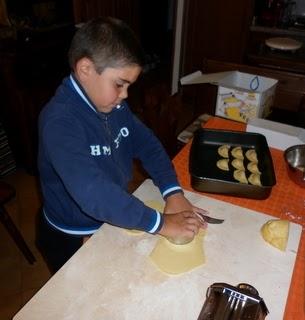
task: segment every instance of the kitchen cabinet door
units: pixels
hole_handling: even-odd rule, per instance
[[[75,23],[84,22],[90,19],[102,16],[114,16],[125,21],[136,33],[140,33],[139,26],[139,12],[140,4],[139,0],[73,0],[73,4],[74,16]]]
[[[254,4],[254,0],[237,0],[233,1],[221,0],[185,0],[182,55],[182,75],[192,72],[201,68],[203,58],[214,59],[231,62],[242,63],[245,52],[247,39],[250,25],[252,20]]]

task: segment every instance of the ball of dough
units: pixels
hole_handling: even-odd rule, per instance
[[[260,174],[256,173],[251,173],[251,174],[248,179],[248,181],[251,183],[249,184],[260,186],[262,186],[260,178]]]
[[[247,168],[251,173],[255,173],[260,174],[261,172],[259,170],[258,166],[256,162],[249,162],[247,166]]]
[[[235,179],[241,183],[247,184],[248,182],[247,178],[245,174],[245,171],[243,170],[235,170],[233,174],[234,178]]]
[[[245,170],[244,163],[243,165],[243,160],[239,159],[234,159],[232,162],[232,166],[237,169],[244,170]]]
[[[242,148],[239,146],[235,147],[234,147],[231,152],[232,156],[235,158],[242,160],[244,159]]]
[[[225,171],[229,171],[229,159],[221,159],[219,160],[218,160],[216,164],[218,168]]]
[[[230,157],[229,156],[229,152],[230,146],[228,145],[223,145],[219,147],[218,150],[218,154],[223,157],[226,158]]]
[[[267,221],[262,227],[261,230],[261,234],[264,240],[268,243],[282,251],[286,250],[289,234],[289,221],[285,220],[277,219]]]
[[[246,154],[247,159],[252,162],[256,162],[257,164],[258,160],[257,158],[257,154],[255,150],[256,149],[249,149],[248,151],[247,149],[245,156]]]

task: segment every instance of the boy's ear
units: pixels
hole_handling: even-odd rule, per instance
[[[76,69],[78,77],[82,80],[84,80],[90,76],[95,69],[94,70],[94,66],[91,60],[85,57],[81,59],[76,63]]]

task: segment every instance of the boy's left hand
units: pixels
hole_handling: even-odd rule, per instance
[[[191,211],[195,213],[198,212],[203,214],[207,214],[207,211],[205,210],[192,205],[189,201],[190,200],[186,199],[183,193],[177,193],[170,196],[166,199],[166,205],[165,203],[164,213],[168,214],[173,213],[175,213],[185,211]]]

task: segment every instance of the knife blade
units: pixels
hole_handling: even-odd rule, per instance
[[[195,212],[197,215],[198,216],[203,220],[208,223],[213,224],[220,224],[224,222],[224,219],[220,219],[211,217],[207,215],[205,215],[199,212]]]

